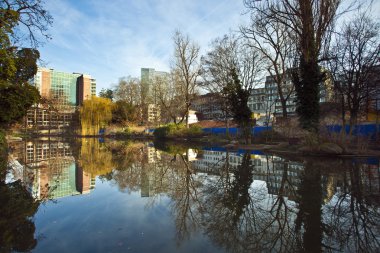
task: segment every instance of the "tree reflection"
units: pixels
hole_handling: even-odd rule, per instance
[[[379,173],[378,166],[372,166],[364,163],[358,163],[344,162],[345,169],[342,174],[339,190],[335,195],[330,204],[326,208],[328,215],[326,221],[330,229],[330,240],[328,241],[331,245],[334,241],[338,249],[359,252],[378,252],[380,248],[380,241],[378,236],[380,232],[379,187]]]
[[[322,238],[323,234],[322,227],[322,209],[321,211],[322,203],[322,191],[321,172],[319,166],[312,166],[312,162],[306,162],[303,176],[301,178],[301,183],[299,191],[298,206],[299,209],[295,223],[296,225],[295,230],[299,232],[303,224],[302,242],[299,248],[299,252],[322,252]]]
[[[201,224],[201,212],[203,208],[200,201],[200,197],[199,187],[201,183],[198,177],[195,177],[194,171],[192,169],[189,160],[189,150],[187,149],[185,153],[173,154],[173,158],[169,161],[175,169],[176,174],[173,183],[169,196],[173,199],[172,210],[175,217],[175,223],[177,230],[177,239],[178,243],[182,242],[184,239],[188,239],[193,231]],[[176,159],[178,155],[180,159]]]
[[[114,164],[112,158],[112,154],[107,146],[99,142],[99,140],[95,138],[81,138],[81,144],[78,162],[80,166],[85,172],[89,173],[94,176],[97,175],[101,175],[109,173],[114,167]]]
[[[112,161],[115,166],[115,170],[110,173],[111,178],[115,181],[121,191],[138,191],[141,187],[141,179],[142,169],[145,163],[143,157],[144,143],[132,143],[124,142],[122,143],[114,143],[110,145],[112,153]]]
[[[37,241],[34,236],[35,229],[35,225],[32,218],[38,209],[39,205],[39,202],[34,200],[21,183],[20,180],[6,185],[2,180],[0,183],[0,211],[1,215],[0,224],[0,251],[3,252],[20,251],[24,252],[31,251],[37,245]]]
[[[352,160],[297,158],[287,159],[269,155],[256,157],[250,153],[207,151],[210,159],[198,164],[190,159],[190,150],[182,147],[164,147],[166,152],[159,151],[149,145],[126,145],[109,145],[113,155],[114,172],[110,173],[112,179],[121,190],[134,191],[141,190],[141,197],[148,197],[148,207],[153,206],[163,193],[171,199],[171,207],[177,232],[176,236],[178,244],[191,237],[192,233],[201,228],[215,243],[231,252],[299,252],[344,251],[377,252],[380,247],[378,237],[380,233],[379,196],[379,174],[378,165],[372,167],[367,164],[352,163]],[[198,155],[198,161],[203,160]]]

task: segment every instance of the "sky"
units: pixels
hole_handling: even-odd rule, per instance
[[[97,89],[98,93],[102,88],[110,88],[118,82],[119,78],[130,75],[134,77],[140,77],[140,70],[143,66],[163,71],[169,71],[174,51],[172,37],[177,28],[200,45],[202,54],[206,52],[212,40],[234,30],[238,30],[239,25],[245,23],[249,20],[249,15],[242,15],[245,11],[243,0],[107,0],[47,0],[45,6],[55,20],[49,31],[53,38],[39,48],[43,66],[60,71],[86,73],[97,79]]]
[[[118,81],[120,77],[129,76],[140,77],[140,69],[144,67],[154,68],[163,71],[169,71],[174,51],[172,37],[177,28],[201,46],[201,54],[206,54],[212,40],[239,29],[239,25],[243,25],[249,23],[249,15],[243,15],[246,11],[242,0],[47,0],[45,6],[55,20],[49,31],[52,37],[44,46],[39,48],[43,66],[66,72],[87,73],[97,80],[97,89],[98,93],[102,88],[112,88]],[[380,16],[380,0],[373,0],[372,12],[378,19]]]

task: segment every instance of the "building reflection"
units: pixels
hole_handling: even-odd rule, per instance
[[[95,177],[89,173],[85,172],[78,164],[73,156],[71,146],[67,143],[58,141],[40,140],[34,140],[34,141],[11,143],[12,156],[11,157],[11,165],[13,173],[13,180],[20,180],[33,197],[39,200],[54,199],[82,194],[88,194],[91,190],[95,188]]]
[[[118,142],[105,144],[99,143],[97,139],[81,139],[81,146],[76,149],[79,155],[75,156],[70,145],[64,142],[43,140],[13,144],[11,161],[13,170],[13,181],[20,179],[36,199],[48,199],[89,193],[95,186],[95,176],[100,175],[124,192],[135,192],[151,207],[162,196],[167,196],[170,200],[170,206],[177,232],[176,237],[179,243],[188,238],[198,229],[227,251],[236,252],[290,252],[339,251],[376,252],[380,247],[378,223],[380,225],[380,174],[379,159],[340,159],[293,157],[282,157],[263,153],[259,151],[231,150],[218,147],[191,149],[176,145],[157,148],[151,143]]]

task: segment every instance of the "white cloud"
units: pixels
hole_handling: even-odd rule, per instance
[[[140,67],[151,67],[161,70],[169,70],[170,60],[173,53],[172,36],[175,29],[179,29],[184,32],[189,34],[192,39],[200,44],[204,52],[211,40],[228,32],[229,28],[236,29],[242,18],[241,13],[244,7],[241,0],[221,0],[203,1],[187,0],[183,1],[171,0],[144,1],[138,0],[126,1],[122,0],[110,1],[101,0],[93,1],[80,1],[54,0],[47,2],[47,8],[54,17],[54,23],[51,32],[54,39],[47,43],[41,50],[42,59],[48,62],[48,66],[63,71],[88,73],[97,79],[98,90],[117,82],[118,78],[127,75],[140,76]]]

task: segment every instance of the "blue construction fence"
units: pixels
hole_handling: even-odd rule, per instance
[[[374,139],[380,135],[380,124],[376,125],[377,124],[363,124],[354,126],[352,132],[353,136],[366,137]],[[226,135],[226,128],[203,128],[203,132],[209,134],[222,135]],[[272,130],[272,126],[258,126],[252,128],[252,132],[253,136],[257,136],[264,131]],[[331,134],[332,133],[339,133],[343,130],[341,125],[331,125],[326,127],[327,132]],[[230,135],[236,135],[238,131],[238,128],[229,128],[228,130]],[[350,131],[350,127],[346,124],[345,129],[347,135]]]
[[[380,124],[376,125],[377,124],[364,124],[355,126],[352,132],[353,136],[366,137],[373,139],[380,136]],[[226,128],[204,128],[202,129],[205,134],[224,135],[226,134]],[[272,126],[257,126],[252,128],[251,132],[253,136],[258,136],[263,132],[272,130]],[[339,133],[343,130],[341,125],[328,125],[326,129],[328,133]],[[233,127],[228,129],[229,135],[237,135],[239,128]],[[347,134],[350,132],[350,127],[346,124],[345,130]],[[147,129],[147,133],[153,133],[155,129]]]
[[[203,132],[207,134],[224,135],[225,135],[227,131],[226,128],[202,128]],[[272,127],[270,126],[260,126],[258,127],[253,127],[251,130],[251,132],[253,136],[258,136],[261,132],[265,131],[272,130]],[[239,128],[234,127],[232,128],[228,128],[228,130],[229,134],[234,135],[235,135],[239,132],[238,131]]]
[[[373,139],[375,139],[380,133],[380,124],[376,125],[377,124],[362,124],[360,125],[355,125],[353,128],[352,135],[354,136],[363,137],[367,137]],[[342,129],[342,125],[329,125],[331,126],[327,126],[327,129],[328,133],[341,133]],[[344,131],[348,134],[350,131],[350,126],[346,125]]]

